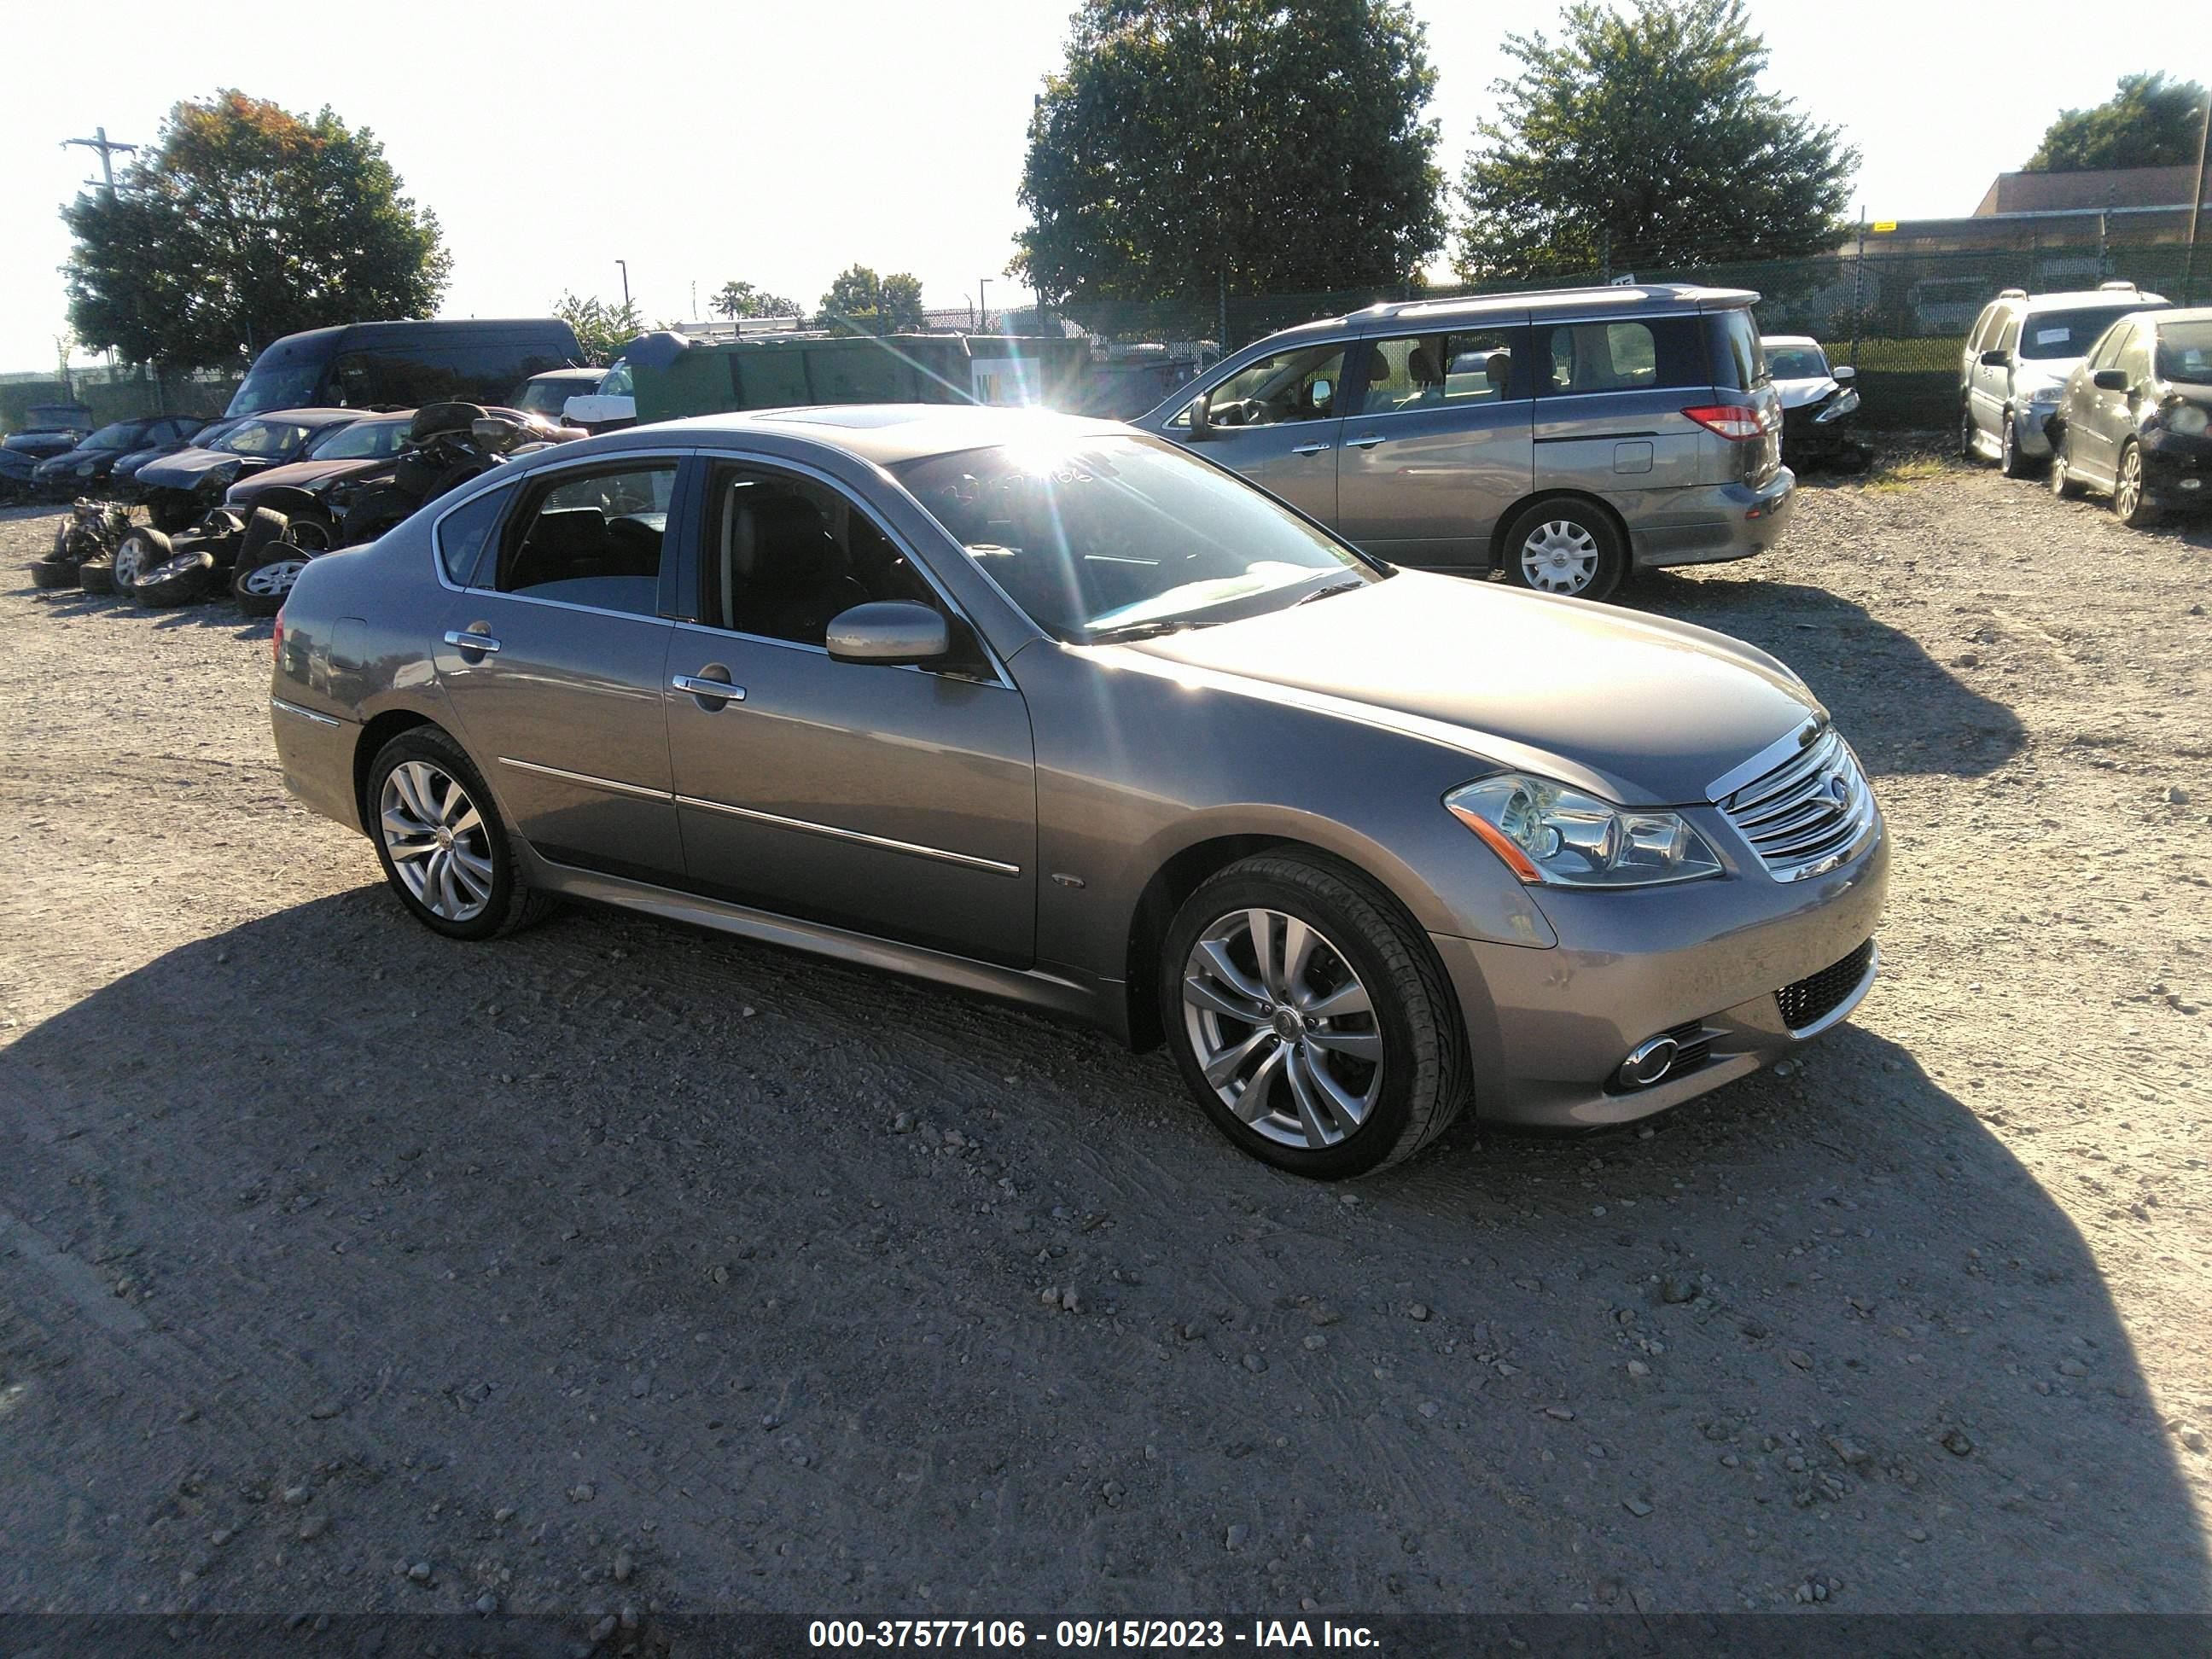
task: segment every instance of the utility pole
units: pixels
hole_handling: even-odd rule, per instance
[[[83,147],[98,150],[100,155],[105,189],[112,199],[115,193],[112,157],[115,153],[136,153],[139,146],[108,140],[103,125],[95,128],[95,136],[91,138],[76,138],[62,141],[61,147]]]
[[[2207,138],[2212,132],[2212,94],[2208,94],[2204,113],[2200,121],[2199,145],[2191,207],[2187,252],[2185,270],[2185,307],[2195,304],[2195,275],[2200,216],[2207,185]]]
[[[630,296],[626,260],[618,258],[616,262],[621,269],[624,306],[626,309],[630,302]]]
[[[1864,208],[1862,203],[1858,222],[1854,271],[1850,355],[1853,368],[1856,370],[1863,300],[1864,256],[1867,222]]]
[[[987,331],[988,326],[988,301],[987,291],[989,278],[979,278],[977,312],[979,331]]]

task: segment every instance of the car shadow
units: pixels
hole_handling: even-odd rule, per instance
[[[49,614],[64,619],[100,613],[139,617],[154,629],[204,629],[226,633],[243,641],[267,640],[272,629],[272,619],[244,617],[230,602],[227,593],[177,606],[148,607],[126,596],[88,593],[81,589],[35,590],[27,586],[19,592],[38,601]]]
[[[0,1377],[9,1409],[0,1513],[15,1516],[0,1603],[73,1607],[465,1608],[479,1591],[459,1563],[495,1555],[514,1605],[568,1607],[626,1537],[668,1607],[942,1611],[948,1595],[1091,1611],[1728,1609],[1832,1601],[1845,1610],[2174,1610],[2212,1604],[2203,1528],[2100,1266],[2071,1220],[1972,1110],[1890,1042],[1848,1026],[1808,1050],[1792,1075],[1754,1077],[1646,1126],[1585,1140],[1504,1136],[1467,1123],[1422,1160],[1348,1188],[1299,1182],[1234,1153],[1187,1100],[1167,1062],[1020,1009],[586,905],[499,945],[454,945],[408,922],[382,889],[365,886],[247,921],[172,951],[36,1023],[0,1053]],[[296,1480],[329,1534],[255,1519]],[[132,1526],[61,1523],[85,1491]],[[439,1564],[430,1588],[392,1575],[393,1557]],[[207,1529],[254,1526],[218,1559]]]
[[[1729,580],[1662,570],[1642,573],[1620,603],[1736,636],[1779,658],[1805,678],[1831,712],[1869,771],[1878,775],[1942,773],[1972,777],[1995,770],[2025,747],[2026,726],[2008,705],[1972,690],[1932,657],[1910,633],[1881,621],[1856,602],[1816,586],[1756,577]]]

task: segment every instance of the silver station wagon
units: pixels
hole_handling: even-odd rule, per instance
[[[902,405],[771,411],[648,426],[562,447],[491,473],[369,544],[309,562],[277,623],[271,715],[287,783],[310,806],[368,836],[400,903],[431,929],[465,940],[527,922],[556,894],[596,899],[1067,1012],[1137,1043],[1165,1041],[1197,1101],[1238,1146],[1303,1175],[1352,1176],[1414,1152],[1466,1109],[1493,1120],[1575,1127],[1633,1120],[1742,1076],[1844,1018],[1871,984],[1888,853],[1881,819],[1852,751],[1807,685],[1772,656],[1693,626],[1394,567],[1363,554],[1205,457],[1122,425],[1021,411]]]
[[[1602,600],[1639,568],[1747,558],[1775,544],[1794,508],[1794,475],[1781,462],[1782,410],[1759,345],[1752,292],[1674,284],[1549,291],[1443,301],[1389,304],[1282,331],[1245,349],[1135,422],[1236,470],[1368,551],[1403,564],[1505,577],[1534,590]]]

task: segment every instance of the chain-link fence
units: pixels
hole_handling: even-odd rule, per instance
[[[66,385],[56,374],[0,374],[0,432],[20,430],[27,410],[35,404],[76,403],[89,408],[94,425],[161,414],[216,415],[222,411],[242,380],[240,374],[211,371],[156,378],[153,371],[133,366],[98,366],[70,369]]]

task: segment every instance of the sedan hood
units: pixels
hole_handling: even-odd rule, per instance
[[[1540,772],[1630,806],[1702,803],[1711,783],[1825,710],[1777,659],[1716,632],[1619,608],[1539,595],[1468,580],[1404,571],[1365,588],[1242,621],[1103,648],[1127,662],[1192,672],[1218,689],[1276,698],[1444,742],[1505,766]]]
[[[191,489],[206,473],[222,465],[241,463],[252,465],[250,459],[231,453],[191,447],[160,458],[141,469],[140,479],[150,486],[178,489]]]
[[[241,480],[228,492],[230,498],[248,497],[274,487],[291,487],[312,491],[344,477],[381,470],[391,471],[394,464],[392,459],[304,459],[270,469]]]
[[[1830,377],[1820,376],[1803,379],[1773,380],[1773,386],[1785,410],[1821,402],[1838,389],[1838,383]]]

